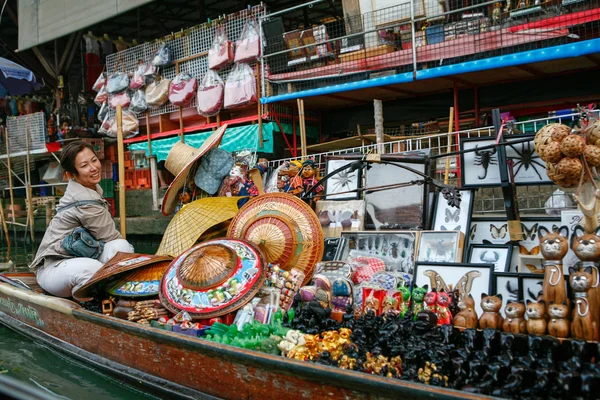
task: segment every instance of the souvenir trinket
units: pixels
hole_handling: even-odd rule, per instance
[[[454,318],[453,323],[454,326],[460,328],[476,328],[478,323],[478,319],[477,314],[475,310],[475,301],[470,293],[464,296],[459,300],[458,305],[460,312],[458,312]]]
[[[290,193],[297,195],[301,195],[305,193],[315,185],[318,183],[319,179],[317,166],[314,160],[310,159],[304,161],[298,174],[290,179]],[[323,187],[319,185],[310,195],[309,199],[320,200],[320,193],[323,192]]]
[[[566,286],[563,273],[562,264],[562,260],[568,252],[568,239],[569,231],[567,226],[563,226],[559,228],[558,232],[550,232],[543,226],[539,226],[538,230],[538,234],[540,246],[540,251],[545,260],[543,264],[544,270],[543,293],[544,300],[548,305],[551,302],[557,303],[568,302],[566,291]]]
[[[528,318],[527,323],[527,332],[531,335],[545,335],[547,326],[545,311],[545,302],[542,300],[535,302],[528,300],[526,302],[526,314]]]
[[[410,304],[411,294],[409,286],[400,286],[398,289],[397,297],[399,301],[398,309],[400,318],[403,318],[410,308]]]
[[[587,293],[587,301],[589,305],[593,321],[600,326],[600,276],[597,264],[600,258],[600,227],[596,228],[593,234],[584,234],[584,229],[578,224],[573,231],[571,242],[571,248],[575,254],[582,262],[582,267],[588,267],[591,275],[591,285]]]
[[[549,335],[559,338],[565,338],[569,337],[570,327],[569,314],[570,308],[565,301],[560,304],[550,302],[548,306],[548,315],[549,319],[547,327]]]
[[[113,316],[117,318],[123,319],[127,319],[128,313],[134,310],[137,301],[133,300],[123,299],[119,299],[115,308],[113,312]]]
[[[575,304],[571,326],[571,334],[574,339],[593,341],[599,340],[599,327],[592,314],[597,311],[593,310],[591,300],[588,293],[593,283],[593,277],[591,267],[579,267],[576,269],[571,267],[569,270],[570,275],[569,279],[570,285],[573,291],[575,300]]]
[[[500,294],[493,296],[483,293],[481,301],[481,306],[483,313],[479,320],[479,328],[482,329],[489,328],[497,330],[501,330],[503,325],[503,318],[500,314],[500,310],[502,306],[502,295]]]
[[[398,312],[398,302],[396,298],[388,293],[385,297],[382,303],[382,314],[390,314],[388,313],[397,314]]]
[[[452,315],[449,309],[452,300],[449,294],[444,291],[438,293],[436,304],[436,313],[438,317],[438,325],[450,325],[452,322]]]
[[[351,281],[348,279],[342,278],[338,278],[333,282],[332,291],[332,303],[334,311],[345,311],[353,302],[353,287]]]
[[[424,301],[424,310],[427,310],[435,313],[437,309],[437,297],[438,295],[435,289],[425,294]]]
[[[428,285],[427,284],[422,287],[414,287],[412,293],[412,304],[413,308],[412,311],[416,318],[417,314],[423,310],[423,304],[425,295],[428,289]]]
[[[527,329],[525,317],[525,304],[521,301],[517,302],[511,302],[506,305],[505,309],[505,313],[506,317],[503,323],[502,328],[504,332],[525,334],[527,333]]]

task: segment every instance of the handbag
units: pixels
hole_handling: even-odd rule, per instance
[[[88,230],[82,227],[77,227],[62,240],[61,245],[64,250],[69,254],[75,257],[80,257],[98,259],[103,252],[105,243],[96,239]],[[104,206],[106,205],[100,200],[84,200],[71,203],[59,209],[57,207],[57,213],[59,213],[73,207],[88,204],[98,204]]]

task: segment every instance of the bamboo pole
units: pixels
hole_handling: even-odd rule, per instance
[[[124,150],[122,124],[122,105],[117,105],[116,115],[117,119],[117,138],[118,162],[119,184],[119,208],[120,228],[120,232],[123,238],[126,239],[126,230],[125,187]]]
[[[262,118],[262,106],[260,100],[261,95],[260,80],[260,70],[258,62],[256,68],[256,81],[257,91],[256,89],[257,97],[257,103],[258,125],[259,148],[263,148],[263,141]]]
[[[30,235],[32,242],[32,247],[34,242],[34,219],[33,210],[32,193],[31,182],[30,159],[30,155],[29,153],[30,149],[29,130],[30,129],[26,128],[25,137],[26,135],[26,198],[28,211],[27,212],[27,218],[29,223],[30,231]]]
[[[452,143],[453,139],[451,134],[453,129],[454,115],[454,107],[450,107],[450,111],[448,128],[447,145],[447,153],[450,153],[452,148]],[[450,160],[450,156],[446,157],[444,184],[449,184],[450,164],[451,164]]]
[[[149,156],[147,157],[149,161],[151,173],[151,186],[152,190],[153,210],[159,210],[158,195],[159,185],[158,180],[157,163],[156,156],[153,155],[151,137],[150,117],[149,112],[150,111],[146,111],[147,140],[148,144],[148,152]]]
[[[7,244],[7,249],[6,262],[10,262],[10,255],[11,245],[8,228],[4,214],[3,201],[4,200],[0,199],[0,216],[4,233],[5,233]]]
[[[303,159],[307,159],[307,147],[306,138],[305,117],[304,104],[303,99],[297,99],[298,110],[299,114],[300,129],[301,151],[301,155]]]
[[[9,190],[11,206],[11,218],[13,225],[17,222],[15,220],[14,199],[13,186],[12,177],[12,173],[10,157],[9,140],[8,129],[5,129],[5,140],[6,146],[7,164],[9,184]]]
[[[384,139],[383,114],[382,101],[380,100],[374,99],[374,115],[375,129],[377,148],[377,154],[385,154],[385,149],[384,145],[385,141]]]

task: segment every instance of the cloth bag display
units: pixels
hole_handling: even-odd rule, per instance
[[[122,91],[124,92],[119,93],[109,96],[109,105],[112,109],[116,109],[119,104],[123,107],[121,108],[125,108],[129,107],[130,103],[130,98],[126,91]]]
[[[129,86],[129,76],[124,72],[115,72],[109,76],[107,81],[106,90],[109,94],[113,94],[122,92],[126,90]]]
[[[173,105],[178,106],[185,106],[189,104],[192,100],[196,92],[197,84],[197,80],[187,73],[183,72],[185,73],[180,73],[175,77],[171,83],[169,91],[169,100]]]
[[[99,92],[106,83],[106,73],[104,72],[102,72],[98,77],[92,87],[93,90],[97,92]]]
[[[129,89],[133,90],[137,90],[145,85],[145,78],[144,73],[146,69],[146,67],[144,64],[140,63],[136,68],[130,80]]]
[[[166,103],[168,99],[169,95],[169,90],[171,82],[169,79],[159,78],[147,86],[145,90],[146,100],[148,107],[159,107]]]
[[[257,21],[254,16],[249,16],[244,25],[240,38],[236,41],[236,45],[234,62],[238,63],[255,61],[260,55],[260,38]]]
[[[106,86],[103,85],[100,89],[95,97],[94,101],[96,105],[100,106],[104,103],[108,101],[108,94],[106,90]]]
[[[155,53],[152,61],[152,65],[156,67],[164,67],[168,66],[172,64],[172,52],[170,48],[167,43],[162,43],[158,48]]]
[[[224,106],[226,109],[239,107],[254,103],[257,101],[256,82],[254,74],[251,67],[243,63],[241,64],[236,64],[228,76],[225,86],[224,101]]]
[[[213,116],[219,113],[223,105],[224,87],[224,83],[218,74],[212,70],[208,70],[199,87],[197,93],[197,110],[198,114],[207,117]]]
[[[215,29],[215,36],[212,44],[208,51],[208,63],[209,69],[218,70],[223,68],[233,62],[234,54],[232,44],[228,39],[225,29],[225,24],[220,24]]]
[[[145,92],[141,89],[137,89],[134,93],[131,99],[131,102],[129,106],[129,109],[134,112],[139,113],[145,112],[148,108],[145,97]]]

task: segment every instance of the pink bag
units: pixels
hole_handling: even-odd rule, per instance
[[[256,84],[256,80],[252,70],[248,65],[243,63],[241,64],[236,64],[228,76],[225,86],[224,101],[224,105],[225,109],[240,107],[257,102]]]
[[[197,84],[197,79],[192,77],[187,73],[179,73],[172,81],[170,86],[169,93],[169,100],[173,105],[178,106],[185,106],[189,104],[193,98],[196,92]]]
[[[233,48],[231,42],[229,41],[226,33],[224,24],[216,26],[215,32],[215,36],[211,47],[208,51],[208,65],[209,69],[218,70],[223,68],[231,63],[234,58]]]
[[[116,109],[119,104],[123,107],[121,108],[125,108],[129,107],[130,103],[130,98],[126,91],[120,93],[111,95],[109,98],[109,106],[114,109]]]
[[[224,83],[218,74],[212,70],[208,70],[199,87],[197,93],[197,108],[198,114],[206,117],[213,116],[219,113],[223,105]]]
[[[234,62],[238,63],[255,61],[260,55],[260,37],[255,16],[249,16],[245,23],[241,36],[236,42],[235,58]]]
[[[95,97],[94,102],[99,106],[100,106],[105,102],[108,100],[108,94],[106,90],[105,85],[103,85],[99,90],[96,96]]]
[[[144,86],[145,82],[144,72],[146,68],[144,64],[139,64],[134,72],[132,77],[131,77],[129,85],[129,89],[134,90],[136,90]]]
[[[94,91],[99,92],[106,83],[106,73],[104,72],[102,72],[95,82],[92,88]]]

